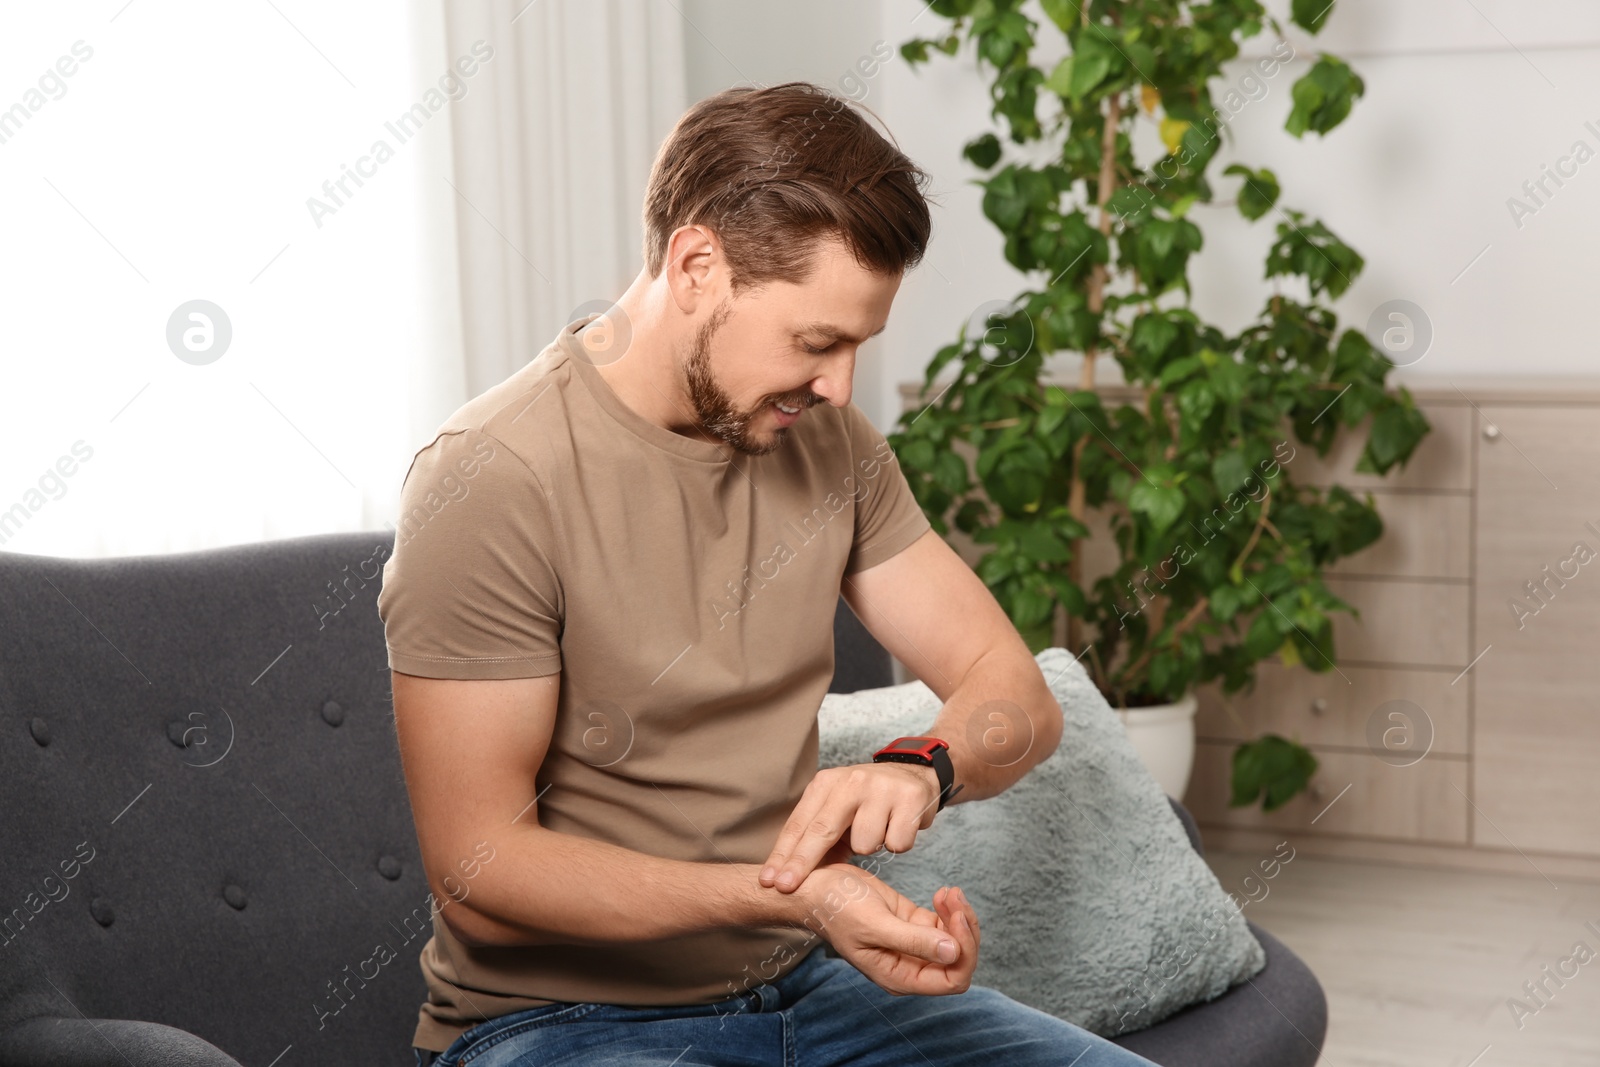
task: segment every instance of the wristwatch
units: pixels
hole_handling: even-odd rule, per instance
[[[940,738],[922,736],[899,737],[873,754],[873,762],[895,762],[919,764],[934,767],[939,785],[939,797],[937,810],[941,810],[960,790],[963,786],[953,785],[953,766],[948,754],[948,744]]]

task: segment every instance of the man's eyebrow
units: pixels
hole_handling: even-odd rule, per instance
[[[814,322],[805,324],[800,327],[799,332],[811,335],[822,335],[830,338],[853,341],[857,344],[862,344],[867,338],[858,339],[838,327],[824,323]],[[887,322],[872,333],[869,337],[879,336],[886,328]]]

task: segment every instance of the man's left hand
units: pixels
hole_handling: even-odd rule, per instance
[[[850,853],[865,855],[884,847],[897,854],[911,849],[918,830],[930,827],[938,810],[939,784],[934,768],[918,764],[884,762],[823,769],[811,781],[779,835],[759,878],[761,885],[792,893],[825,858],[841,860]]]

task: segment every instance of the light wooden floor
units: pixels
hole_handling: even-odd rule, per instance
[[[1600,884],[1555,879],[1555,886],[1530,870],[1528,876],[1447,871],[1297,856],[1269,881],[1243,882],[1269,854],[1213,853],[1207,857],[1225,891],[1262,898],[1245,906],[1245,916],[1271,932],[1303,958],[1320,979],[1329,1000],[1330,1024],[1319,1067],[1592,1067],[1600,1064],[1600,937],[1586,922],[1600,929]],[[1507,1002],[1514,997],[1537,1009],[1522,984],[1542,979],[1551,993],[1537,1014],[1522,1016],[1520,1029]],[[1548,964],[1553,974],[1581,941],[1594,955],[1587,964],[1566,963],[1578,973],[1559,986],[1540,972]]]

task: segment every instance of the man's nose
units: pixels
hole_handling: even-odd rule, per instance
[[[852,351],[829,362],[828,366],[824,373],[810,383],[811,391],[836,407],[845,407],[851,400],[855,353]]]

